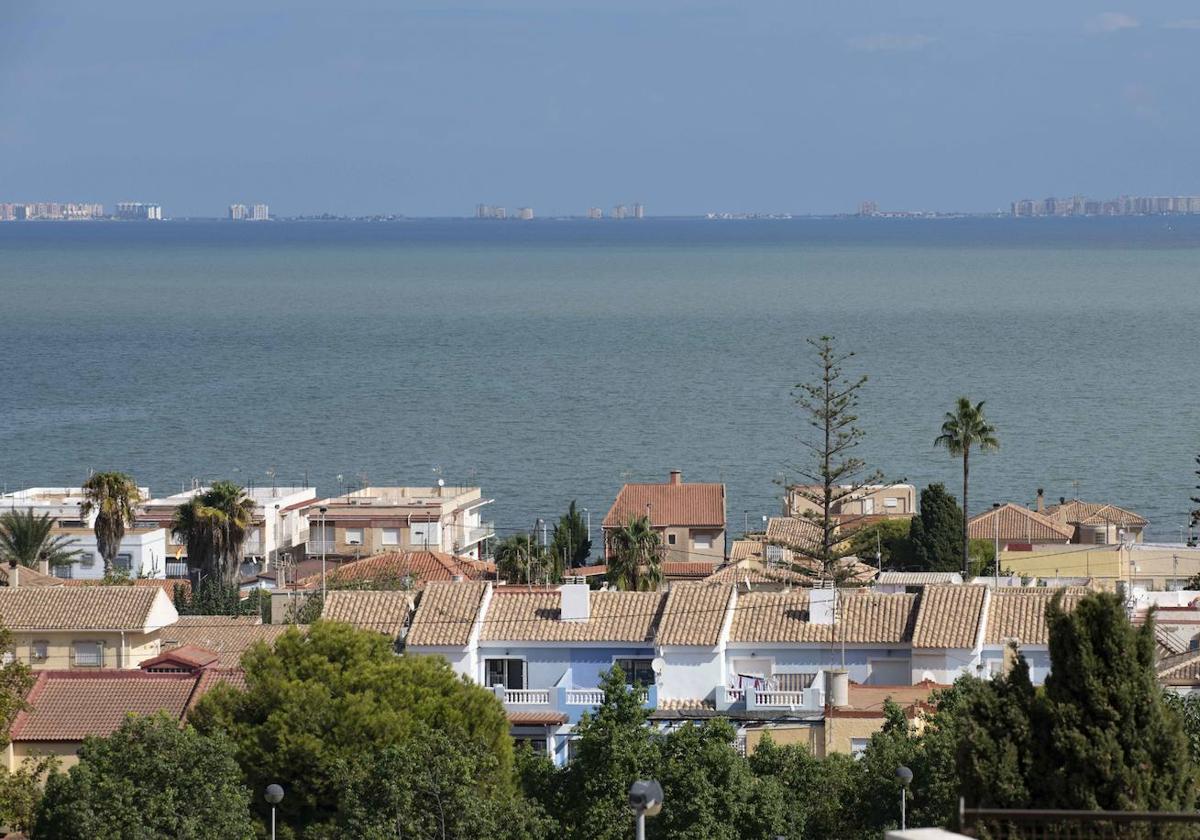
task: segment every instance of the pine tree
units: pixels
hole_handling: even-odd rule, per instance
[[[954,496],[948,493],[944,485],[940,483],[933,483],[921,491],[918,516],[911,519],[909,537],[913,545],[914,567],[926,571],[955,571],[961,567],[961,538],[963,513]]]

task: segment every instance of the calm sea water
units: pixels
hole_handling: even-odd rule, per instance
[[[778,481],[802,455],[796,439],[804,428],[789,391],[813,372],[804,337],[828,333],[858,352],[852,368],[871,377],[862,395],[863,455],[890,475],[919,484],[944,480],[957,494],[960,465],[932,445],[943,413],[960,393],[985,401],[1003,448],[974,460],[973,509],[1004,498],[1030,503],[1036,490],[1116,502],[1147,514],[1158,539],[1176,539],[1186,516],[1200,433],[1200,219],[898,221],[884,220],[537,222],[22,224],[0,224],[0,485],[79,483],[89,468],[123,468],[162,494],[193,477],[230,477],[245,483],[309,480],[328,493],[365,475],[371,483],[479,482],[491,497],[501,534],[559,514],[572,498],[591,510],[595,528],[624,480],[656,480],[678,466],[688,479],[726,482],[731,529],[778,508]]]

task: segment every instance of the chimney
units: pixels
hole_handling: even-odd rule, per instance
[[[844,708],[849,706],[849,676],[847,671],[838,669],[826,670],[827,692],[827,703],[834,708]]]
[[[1066,500],[1064,495],[1059,498],[1060,504],[1065,505]]]
[[[830,588],[815,588],[809,591],[809,623],[816,625],[833,625],[836,609],[837,590]]]
[[[560,619],[565,622],[587,622],[590,618],[590,596],[588,583],[581,584],[564,584],[559,588],[561,600],[560,607]]]
[[[669,484],[674,485],[678,485],[682,484],[682,473],[680,470],[676,469],[670,471],[669,478]]]
[[[1036,497],[1036,512],[1040,513],[1044,513],[1044,489],[1038,487]]]
[[[50,565],[48,555],[44,551],[39,554],[38,569],[41,574],[50,575]]]

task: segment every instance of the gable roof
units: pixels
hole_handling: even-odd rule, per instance
[[[744,560],[752,558],[762,559],[765,555],[765,544],[762,540],[754,539],[742,539],[738,540],[732,540],[730,548],[730,560],[735,561]]]
[[[987,590],[985,586],[971,585],[931,585],[923,588],[918,601],[917,614],[911,643],[914,648],[943,648],[970,649],[975,646]]]
[[[1161,659],[1157,667],[1157,675],[1160,682],[1169,686],[1194,686],[1200,683],[1200,650],[1194,650]]]
[[[824,538],[823,527],[809,518],[797,516],[793,517],[771,517],[768,521],[766,532],[766,543],[781,545],[801,553],[814,554],[823,547]]]
[[[439,551],[411,551],[389,552],[346,563],[326,572],[326,585],[358,584],[371,585],[381,589],[385,586],[411,582],[410,588],[418,588],[430,581],[450,581],[456,578],[473,579],[481,577],[480,567],[462,562],[451,555]],[[320,586],[321,576],[317,573],[298,580],[298,586],[312,588]]]
[[[463,646],[467,645],[485,593],[490,587],[486,582],[430,582],[423,590],[406,639],[408,646]]]
[[[186,644],[168,649],[156,656],[141,662],[138,667],[143,671],[154,672],[162,672],[176,670],[193,671],[217,664],[220,656],[215,652],[192,644]]]
[[[1073,499],[1061,504],[1046,507],[1046,515],[1057,522],[1072,525],[1098,526],[1109,524],[1121,527],[1144,527],[1149,523],[1145,518],[1133,512],[1111,504],[1094,503]]]
[[[717,560],[711,561],[666,561],[661,564],[663,576],[666,580],[700,580],[712,574],[718,566]]]
[[[186,596],[191,597],[191,585],[190,580],[177,578],[134,578],[125,583],[115,585],[137,586],[162,589],[173,603],[176,588],[181,589]],[[101,586],[114,584],[105,584],[103,580],[85,579],[66,579],[57,581],[65,586]],[[25,586],[24,573],[23,573],[21,585]]]
[[[18,579],[19,587],[58,586],[63,585],[65,581],[52,575],[44,574],[37,570],[29,567],[21,566],[18,571]],[[10,569],[7,563],[2,563],[0,567],[0,586],[10,586]]]
[[[303,632],[308,628],[304,625],[276,624],[262,624],[257,616],[181,616],[177,622],[161,630],[160,637],[163,651],[189,644],[218,654],[217,666],[223,669],[239,667],[243,654],[260,641],[273,645],[276,640],[292,626]]]
[[[1057,591],[1063,592],[1062,608],[1070,612],[1086,593],[1085,589],[1072,587],[1060,589],[1044,587],[1029,587],[1017,588],[1001,587],[993,590],[989,607],[985,643],[991,645],[1004,644],[1013,639],[1022,645],[1048,645],[1048,627],[1045,616],[1046,610]]]
[[[734,595],[735,588],[727,584],[705,582],[674,585],[668,593],[656,639],[660,645],[717,646],[730,600]]]
[[[561,591],[525,591],[518,587],[500,587],[495,590],[483,620],[480,641],[547,642],[567,641],[572,642],[615,642],[648,643],[653,641],[667,595],[661,592],[589,591],[590,617],[585,621],[561,621],[560,616]]]
[[[1046,516],[1010,502],[996,508],[992,508],[971,518],[968,524],[968,532],[971,539],[998,539],[1003,542],[1048,543],[1068,543],[1074,534],[1073,529]]]
[[[328,592],[323,606],[322,619],[343,622],[359,628],[373,630],[395,638],[400,634],[410,613],[412,594],[401,591],[346,590],[333,590]]]
[[[651,525],[656,528],[675,526],[725,528],[725,489],[722,483],[668,483],[632,483],[624,485],[603,521],[603,528],[623,527],[631,519],[645,516],[649,505]]]
[[[36,682],[26,698],[30,708],[18,714],[12,728],[12,741],[81,741],[89,735],[106,736],[116,730],[128,714],[149,715],[163,710],[176,719],[182,719],[197,685],[198,677],[195,673],[168,673],[150,674],[135,670],[63,671],[39,671]]]
[[[933,584],[959,584],[963,583],[961,574],[957,572],[924,572],[884,571],[877,576],[876,585],[887,585],[921,586]]]
[[[117,586],[77,587],[0,587],[0,621],[11,630],[75,631],[102,630],[148,632],[158,626],[158,621],[170,622],[177,615],[170,601],[159,587]]]
[[[810,589],[797,589],[790,592],[750,592],[740,596],[735,611],[729,637],[730,642],[749,643],[827,643],[844,640],[848,643],[897,643],[911,640],[913,608],[917,596],[905,593],[885,594],[856,590],[840,590],[839,620],[836,625],[810,623],[808,614]]]

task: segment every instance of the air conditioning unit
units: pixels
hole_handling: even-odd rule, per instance
[[[349,545],[361,545],[361,541],[357,540],[348,540],[347,543]]]

